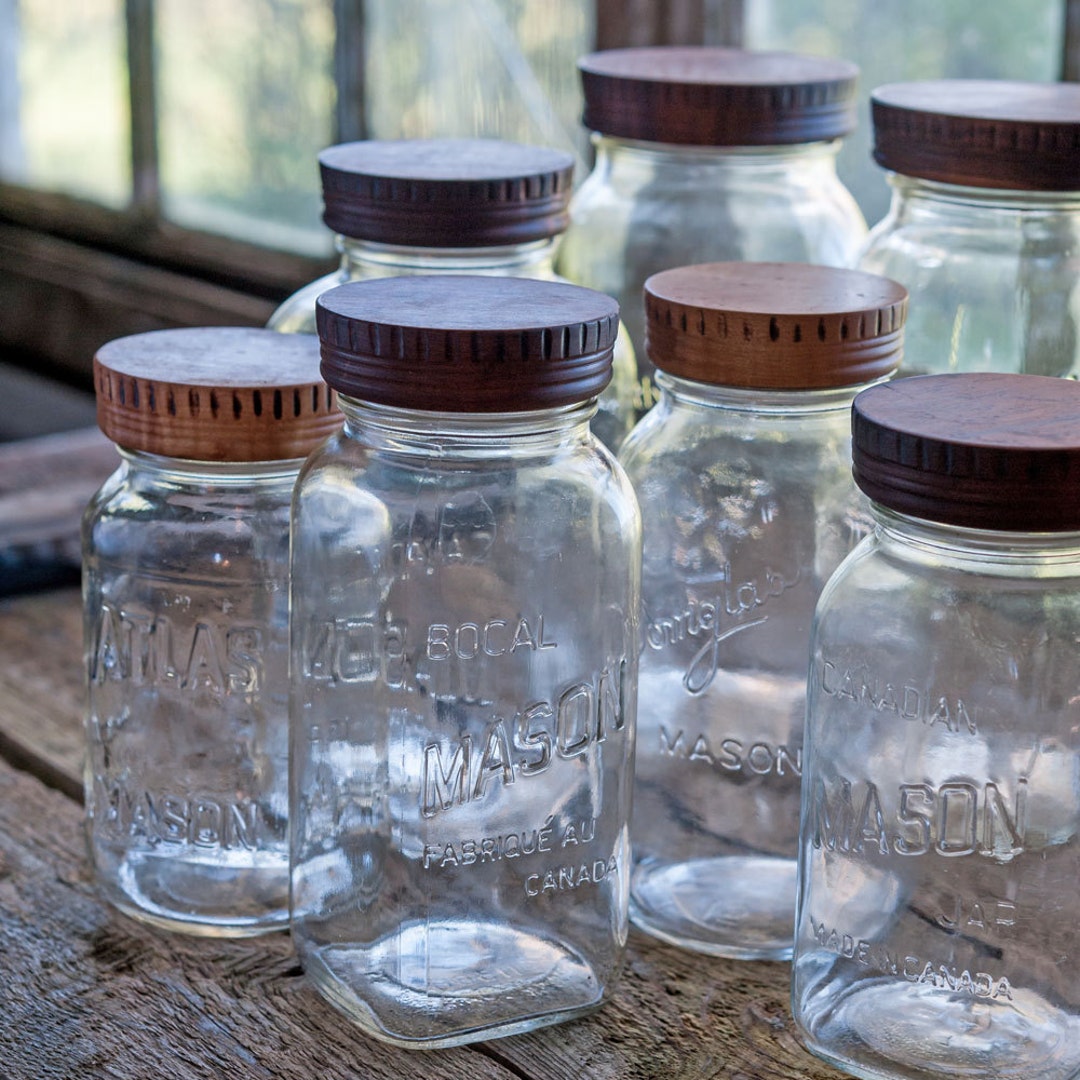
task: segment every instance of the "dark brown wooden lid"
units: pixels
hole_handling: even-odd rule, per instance
[[[673,375],[715,385],[743,388],[803,390],[853,386],[889,375],[900,364],[908,290],[892,280],[863,272],[803,264],[727,262],[683,267],[656,273],[645,282],[646,353],[656,367]]]
[[[322,373],[327,382],[342,394],[379,404],[428,411],[461,412],[519,412],[578,403],[599,394],[610,380],[612,350],[618,326],[618,304],[605,294],[565,283],[528,279],[443,275],[390,278],[346,284],[322,294],[317,300],[317,325],[322,344]]]
[[[162,330],[119,338],[104,345],[93,359],[99,427],[112,441],[127,449],[196,461],[231,462],[274,461],[306,457],[319,443],[339,427],[342,421],[331,392],[319,377],[319,349],[315,335],[286,335],[259,328],[207,327]]]
[[[871,94],[875,160],[884,168],[909,176],[952,184],[1000,189],[1060,191],[1080,190],[1080,85],[1072,83],[1037,83],[971,80],[940,80],[884,85]]]
[[[754,146],[803,143],[836,138],[850,133],[856,126],[856,97],[857,67],[848,61],[781,52],[750,52],[731,48],[665,46],[609,50],[590,54],[579,60],[585,103],[583,122],[589,129],[617,137],[673,144],[712,146]]]
[[[568,206],[572,188],[573,156],[558,150],[488,139],[434,139],[354,142],[330,147],[319,155],[323,188],[325,224],[336,232],[355,239],[408,246],[467,247],[511,245],[552,237],[564,231],[569,223]]]
[[[854,479],[868,497],[890,508],[923,519],[972,528],[1014,531],[1047,532],[1080,530],[1080,382],[1043,376],[987,373],[963,373],[903,378],[868,389],[856,397],[853,409]]]

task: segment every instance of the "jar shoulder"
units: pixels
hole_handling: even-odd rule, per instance
[[[148,477],[124,465],[110,478],[89,503],[81,521],[84,556],[89,560],[130,561],[138,565],[183,567],[185,560],[193,565],[202,560],[227,564],[229,557],[254,553],[271,561],[284,559],[283,546],[287,549],[289,511],[295,473],[250,484],[234,480],[224,485],[184,484]]]
[[[606,507],[632,530],[639,519],[637,500],[626,473],[610,452],[590,436],[587,441],[555,453],[461,456],[386,451],[339,434],[306,462],[296,487],[294,516],[302,527],[320,528],[320,519],[332,505],[342,514],[346,505],[381,517],[398,518],[429,509],[433,505],[464,505],[478,498],[496,502],[499,512],[545,518],[551,524],[560,520],[577,521],[584,507],[601,514]]]
[[[905,550],[903,546],[883,541],[878,531],[865,538],[842,563],[823,590],[817,608],[815,635],[817,647],[839,641],[921,651],[928,637],[955,645],[966,641],[977,650],[982,642],[1031,633],[1038,626],[1055,635],[1080,633],[1080,559],[1033,556],[1029,559],[951,554],[941,551]]]
[[[663,400],[638,423],[619,451],[619,460],[633,481],[670,473],[685,476],[697,473],[710,474],[717,479],[756,472],[766,475],[803,470],[811,453],[815,469],[834,465],[850,470],[850,401],[845,400],[842,406],[818,411],[767,412],[750,409],[726,409],[715,405],[671,405]]]

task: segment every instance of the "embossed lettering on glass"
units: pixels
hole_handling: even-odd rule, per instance
[[[775,52],[750,52],[716,47],[657,47],[607,50],[579,60],[585,103],[584,124],[595,133],[596,165],[571,202],[572,222],[556,260],[559,271],[572,281],[607,292],[617,299],[637,357],[640,379],[636,403],[639,415],[654,404],[655,391],[646,357],[642,289],[647,276],[669,268],[713,261],[788,261],[850,267],[866,235],[866,224],[853,198],[836,175],[835,161],[840,139],[855,129],[857,67],[846,61]]]
[[[982,1076],[1070,1080],[1080,1074],[1080,977],[1078,876],[1080,683],[1080,385],[1069,380],[1014,374],[968,373],[903,379],[863,392],[853,405],[854,478],[872,502],[876,528],[827,583],[816,612],[809,686],[793,997],[794,1016],[811,1050],[861,1077],[878,1078]]]
[[[85,643],[88,686],[86,800],[90,846],[99,885],[108,899],[129,914],[166,927],[211,935],[252,934],[286,925],[288,914],[287,760],[288,518],[291,494],[301,459],[342,422],[320,375],[317,341],[246,328],[202,328],[162,331],[120,339],[104,346],[94,360],[99,422],[121,451],[123,463],[88,506],[83,524]]]
[[[1080,281],[1075,270],[1080,251],[1080,87],[1069,83],[1048,84],[969,80],[944,80],[884,85],[872,93],[876,161],[888,170],[893,192],[889,214],[872,230],[858,264],[863,269],[892,277],[909,287],[912,298],[903,374],[974,371],[1019,372],[1076,378],[1080,373]]]
[[[552,267],[556,249],[569,220],[573,157],[559,150],[489,139],[419,139],[352,142],[331,147],[319,154],[326,225],[334,230],[342,261],[336,271],[302,288],[276,310],[267,325],[283,332],[315,332],[315,301],[322,292],[349,281],[408,275],[462,274],[559,280]],[[592,429],[607,446],[616,449],[633,424],[636,363],[628,335],[620,331],[613,353],[612,380],[599,396]]]
[[[714,954],[751,958],[789,957],[792,943],[805,682],[810,620],[822,584],[868,528],[868,507],[850,479],[850,403],[860,388],[891,373],[899,361],[906,292],[893,282],[858,272],[806,265],[722,263],[676,269],[654,275],[646,284],[646,340],[662,399],[629,437],[620,456],[641,502],[644,522],[643,633],[634,817],[631,917],[642,929],[672,943]]]
[[[311,459],[300,476],[294,508],[292,572],[292,931],[306,971],[320,992],[372,1034],[403,1046],[443,1046],[535,1028],[591,1011],[610,995],[626,942],[632,748],[634,738],[641,523],[632,491],[620,467],[588,430],[597,397],[609,378],[618,307],[610,298],[568,284],[529,280],[438,276],[348,284],[319,297],[319,326],[327,381],[340,392],[346,428]]]

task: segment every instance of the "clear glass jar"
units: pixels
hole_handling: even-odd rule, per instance
[[[913,298],[903,374],[984,371],[1080,377],[1080,281],[1075,270],[1080,254],[1080,166],[1073,148],[1080,129],[1080,89],[1074,85],[945,80],[884,86],[874,91],[875,159],[887,169],[893,192],[889,214],[873,229],[857,262],[862,269],[892,277],[906,285]]]
[[[327,380],[342,394],[345,430],[308,461],[297,484],[292,537],[292,930],[305,970],[320,992],[371,1034],[402,1046],[445,1046],[536,1028],[590,1011],[610,995],[626,943],[640,561],[640,517],[624,472],[588,430],[597,395],[608,377],[618,309],[610,298],[569,285],[525,280],[437,276],[346,285],[319,297],[319,325]]]
[[[315,301],[320,294],[345,282],[408,275],[460,274],[521,277],[558,281],[553,262],[559,240],[568,223],[573,157],[562,151],[495,140],[471,139],[434,139],[346,143],[328,149],[320,155],[326,224],[334,230],[341,261],[338,269],[300,289],[274,312],[267,326],[283,332],[315,333]],[[627,335],[621,332],[613,355],[612,380],[600,396],[592,424],[595,434],[614,451],[633,425],[637,364]]]
[[[316,341],[239,328],[199,328],[142,334],[110,342],[95,357],[99,421],[121,450],[123,463],[90,503],[83,521],[85,642],[88,687],[86,801],[89,844],[99,886],[110,901],[130,915],[172,929],[217,936],[254,934],[286,925],[288,914],[287,760],[288,518],[292,490],[302,457],[341,423],[320,376]]]
[[[901,347],[906,291],[894,283],[858,272],[803,265],[723,263],[677,269],[654,275],[646,283],[648,357],[657,365],[661,401],[636,427],[619,456],[639,497],[644,521],[643,648],[639,672],[639,725],[632,838],[631,918],[638,927],[668,942],[704,952],[743,958],[787,958],[792,946],[808,627],[823,583],[869,528],[868,508],[851,480],[850,407],[857,390],[895,370]]]
[[[1025,375],[956,374],[902,380],[862,393],[854,405],[855,478],[874,504],[875,529],[827,583],[815,615],[809,685],[792,1010],[810,1050],[867,1079],[984,1076],[1067,1080],[1080,1074],[1080,947],[1077,943],[1080,810],[1078,667],[1080,617],[1080,385]]]
[[[854,129],[856,68],[848,62],[780,53],[752,53],[723,48],[662,47],[604,51],[580,61],[585,101],[584,121],[596,134],[596,167],[571,201],[572,222],[557,257],[557,269],[568,279],[615,296],[638,359],[640,383],[637,402],[639,414],[655,403],[649,364],[645,360],[642,289],[647,276],[668,268],[714,261],[785,261],[850,266],[866,237],[866,224],[855,201],[836,175],[835,160],[841,137]]]

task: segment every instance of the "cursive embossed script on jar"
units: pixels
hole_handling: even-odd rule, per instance
[[[851,481],[847,430],[851,400],[864,381],[886,376],[898,360],[904,291],[893,283],[852,272],[777,264],[714,264],[666,271],[650,278],[646,288],[647,340],[662,400],[634,431],[620,454],[644,508],[643,649],[640,668],[640,733],[636,767],[631,914],[637,924],[665,940],[708,952],[746,957],[785,957],[791,947],[808,633],[814,605],[826,577],[866,531],[869,510]]]

